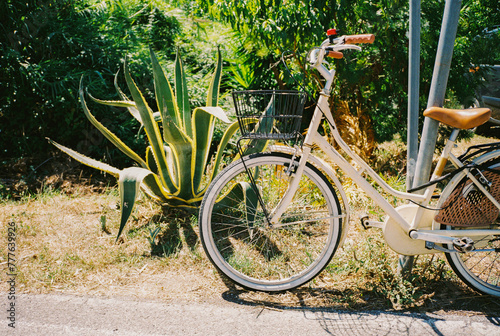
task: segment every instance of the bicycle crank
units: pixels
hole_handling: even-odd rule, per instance
[[[460,253],[471,252],[474,248],[474,242],[471,238],[467,237],[463,237],[457,238],[426,232],[413,231],[409,234],[412,239],[421,240],[425,241],[425,247],[428,249],[433,249],[438,250],[444,252],[462,252]],[[454,249],[455,250],[444,248],[437,244],[452,244]]]

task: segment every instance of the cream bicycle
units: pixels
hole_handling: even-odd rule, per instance
[[[202,202],[199,219],[200,235],[203,246],[209,258],[218,270],[235,282],[246,288],[263,291],[282,291],[297,287],[311,280],[325,268],[344,239],[349,227],[349,206],[340,182],[331,166],[311,152],[318,147],[344,174],[348,176],[384,210],[387,216],[384,222],[376,222],[363,218],[363,226],[381,228],[387,244],[400,255],[412,255],[444,253],[454,272],[471,288],[485,294],[500,296],[500,142],[473,147],[457,158],[451,152],[460,130],[477,127],[490,119],[491,111],[485,108],[456,110],[434,107],[427,109],[423,114],[454,128],[441,155],[430,182],[420,188],[424,193],[400,192],[392,188],[342,140],[336,128],[328,102],[335,73],[325,60],[326,56],[341,58],[343,49],[361,50],[356,44],[373,42],[374,35],[355,35],[338,37],[330,31],[329,38],[309,52],[307,60],[310,66],[318,70],[326,81],[301,146],[269,145],[266,152],[247,155],[226,167],[209,186]],[[263,148],[262,143],[272,138],[281,142],[296,138],[304,101],[303,94],[285,91],[244,91],[234,93],[236,110],[243,136],[250,144],[250,148]],[[342,154],[317,132],[323,117],[329,123],[333,137]],[[374,188],[373,183],[378,184],[386,193],[411,202],[395,208]],[[438,182],[446,183],[437,202],[433,196]],[[450,162],[457,168],[442,177],[446,162]]]

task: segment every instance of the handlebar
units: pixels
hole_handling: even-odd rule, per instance
[[[317,67],[324,62],[323,61],[324,57],[331,57],[337,59],[343,58],[343,54],[340,50],[350,49],[361,50],[361,48],[354,44],[373,43],[375,39],[375,34],[360,34],[358,35],[346,35],[335,38],[331,36],[322,43],[320,47],[316,48],[310,52],[309,57],[309,62],[313,67]]]
[[[318,70],[322,77],[326,79],[325,85],[323,91],[329,94],[335,73],[335,69],[329,69],[328,64],[324,59],[326,57],[331,57],[337,59],[343,58],[343,53],[339,51],[348,49],[361,50],[360,46],[354,44],[373,43],[375,39],[374,34],[347,35],[336,37],[336,29],[332,29],[327,32],[329,36],[321,45],[310,50],[307,57],[308,64]]]
[[[373,43],[375,39],[375,35],[373,34],[362,34],[358,35],[348,35],[344,36],[344,42],[347,44],[356,44],[369,43],[369,44]]]

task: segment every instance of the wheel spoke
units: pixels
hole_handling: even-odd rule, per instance
[[[265,217],[263,206],[267,212],[272,212],[288,189],[290,177],[284,174],[290,159],[281,155],[259,154],[245,162],[254,179],[263,204],[248,204],[235,193],[229,200],[226,196],[236,183],[249,183],[249,178],[242,164],[238,162],[229,166],[221,173],[221,177],[208,188],[200,214],[200,228],[203,246],[218,269],[235,281],[242,285],[253,289],[282,290],[298,286],[311,279],[325,267],[336,249],[340,238],[342,216],[337,196],[325,177],[318,171],[307,165],[291,203],[282,216],[278,224],[269,226]],[[214,201],[225,197],[230,205],[218,204]]]

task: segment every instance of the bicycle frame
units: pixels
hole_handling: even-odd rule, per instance
[[[344,142],[337,129],[330,109],[328,100],[336,69],[329,70],[323,63],[324,47],[329,41],[325,40],[313,65],[327,81],[321,93],[304,141],[300,160],[290,183],[289,188],[278,206],[270,213],[270,225],[276,225],[286,208],[290,203],[297,189],[299,181],[305,166],[310,157],[313,146],[317,146],[379,206],[383,209],[389,218],[382,226],[386,240],[391,247],[399,253],[412,255],[428,253],[447,252],[456,252],[453,250],[445,250],[433,244],[453,244],[456,238],[485,235],[500,235],[500,230],[440,230],[439,225],[433,221],[434,215],[431,210],[425,209],[430,204],[435,185],[428,186],[422,194],[417,194],[397,191],[390,186],[361,158]],[[458,168],[464,165],[451,152],[457,138],[459,130],[455,129],[449,139],[440,157],[431,179],[434,180],[440,177],[448,160]],[[329,121],[333,138],[338,145],[359,167],[359,171],[350,163],[327,141],[318,132],[323,114]],[[394,208],[374,187],[366,178],[365,174],[380,186],[386,192],[400,199],[411,200],[422,206],[412,205],[417,209],[407,210],[411,205]],[[466,169],[466,174],[481,191],[500,209],[500,205],[474,176]],[[408,244],[413,245],[410,249],[403,246]],[[350,46],[342,46],[345,50]],[[434,243],[428,246],[428,242]],[[396,222],[395,226],[391,221]],[[414,241],[418,241],[417,246]]]

